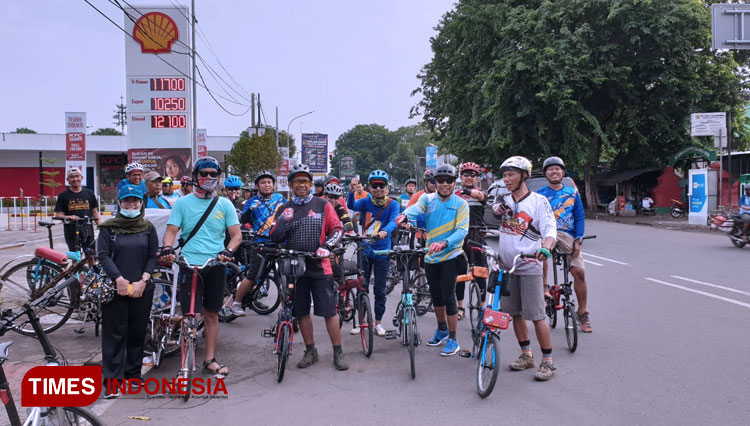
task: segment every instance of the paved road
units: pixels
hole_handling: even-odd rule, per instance
[[[229,396],[227,400],[189,401],[123,398],[94,405],[109,425],[136,424],[128,416],[149,416],[152,424],[164,425],[232,423],[333,425],[346,424],[477,424],[500,421],[505,424],[606,425],[704,425],[709,424],[746,425],[750,414],[747,386],[750,376],[743,363],[750,350],[746,325],[750,310],[749,249],[735,249],[724,236],[655,229],[648,227],[590,221],[587,228],[599,238],[587,241],[584,249],[590,288],[590,307],[594,333],[580,336],[578,352],[568,353],[562,328],[552,330],[554,357],[558,368],[556,377],[546,384],[533,381],[533,371],[515,372],[502,369],[494,393],[484,401],[475,394],[475,361],[458,357],[440,358],[438,348],[420,347],[417,354],[417,379],[410,380],[407,352],[397,341],[376,338],[374,355],[369,360],[360,354],[357,336],[344,335],[344,344],[351,367],[347,372],[334,371],[331,361],[332,351],[321,320],[314,321],[321,362],[305,370],[290,368],[282,384],[275,383],[272,341],[261,337],[260,330],[271,325],[274,318],[252,314],[221,327],[219,359],[232,369],[227,381]],[[514,360],[519,350],[511,329],[506,331],[501,346],[502,365]],[[171,358],[158,370],[149,371],[148,377],[170,377],[177,371],[178,359]],[[434,332],[434,316],[419,318],[424,341]],[[459,322],[459,343],[469,347],[469,322]],[[76,345],[96,346],[92,332],[76,338]],[[52,337],[70,342],[72,330],[57,331]],[[391,318],[397,298],[390,298],[386,318]],[[295,363],[303,354],[300,342],[291,359]],[[541,357],[535,338],[531,343],[536,357]]]

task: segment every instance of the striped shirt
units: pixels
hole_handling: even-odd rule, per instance
[[[406,209],[404,213],[412,224],[421,214],[426,216],[427,245],[447,240],[447,246],[442,251],[425,256],[425,262],[432,264],[438,263],[455,258],[461,253],[464,239],[468,233],[469,225],[469,209],[466,201],[453,194],[446,201],[442,201],[437,193],[422,195],[416,203]]]

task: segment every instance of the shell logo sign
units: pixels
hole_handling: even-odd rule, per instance
[[[142,53],[171,53],[171,44],[178,39],[178,31],[177,26],[173,19],[164,13],[158,12],[150,12],[141,16],[136,22],[133,29],[133,38],[140,43]]]

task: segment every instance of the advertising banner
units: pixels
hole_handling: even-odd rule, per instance
[[[83,176],[82,185],[87,185],[86,168],[86,151],[85,147],[86,131],[86,113],[82,112],[65,112],[65,119],[66,147],[66,153],[65,157],[66,161],[65,169],[67,174],[68,170],[75,168],[79,169]]]
[[[208,155],[207,138],[207,133],[206,129],[197,129],[197,157],[203,157]]]
[[[354,158],[350,156],[345,156],[340,159],[340,177],[343,179],[349,179],[353,178],[356,172],[356,163]]]
[[[277,179],[276,190],[281,192],[285,192],[289,191],[288,180],[288,175],[290,167],[289,160],[289,147],[280,147],[279,152],[281,159],[279,166],[277,170]]]
[[[693,169],[689,171],[689,224],[706,225],[708,210],[708,169]]]
[[[313,173],[327,173],[328,167],[327,163],[328,157],[328,134],[312,133],[303,133],[301,138],[302,150],[302,164],[306,164]]]
[[[428,145],[426,148],[426,167],[434,169],[437,168],[437,147],[433,145]]]
[[[128,150],[128,162],[139,162],[144,168],[144,173],[154,170],[158,172],[165,177],[170,176],[177,184],[182,176],[189,176],[191,171],[191,160],[189,148],[138,148]]]

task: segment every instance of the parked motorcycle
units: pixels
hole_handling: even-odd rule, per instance
[[[725,232],[732,242],[734,246],[740,248],[744,247],[746,243],[743,240],[743,228],[744,224],[740,217],[740,215],[732,213],[726,214],[718,214],[710,219],[713,225],[723,232]]]
[[[670,213],[673,218],[679,218],[687,214],[688,210],[688,205],[678,200],[672,199],[671,209]]]

